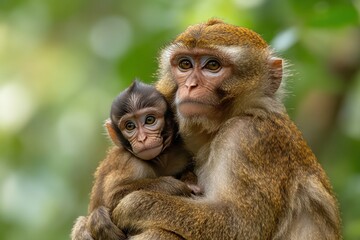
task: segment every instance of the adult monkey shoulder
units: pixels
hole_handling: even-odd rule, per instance
[[[113,212],[114,220],[120,228],[135,229],[142,232],[141,237],[146,238],[147,230],[156,227],[176,234],[186,239],[341,239],[338,207],[329,182],[323,170],[297,128],[289,118],[281,101],[281,84],[283,73],[283,61],[273,55],[265,41],[257,34],[249,29],[238,27],[213,19],[205,23],[191,26],[177,37],[174,42],[164,49],[160,57],[159,81],[155,87],[174,103],[181,135],[187,147],[196,157],[196,169],[200,186],[204,189],[204,196],[197,199],[190,199],[158,193],[134,192],[123,199]],[[169,217],[168,212],[175,213]],[[147,214],[140,214],[146,210]]]

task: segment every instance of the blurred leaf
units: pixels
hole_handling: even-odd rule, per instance
[[[317,27],[336,28],[348,25],[355,24],[359,23],[359,18],[358,13],[355,8],[354,6],[348,5],[332,5],[322,10],[316,14],[312,15],[307,21],[308,26]]]
[[[345,225],[344,234],[344,239],[359,239],[360,237],[360,219],[357,219],[351,222],[346,226]]]
[[[358,12],[354,5],[354,3],[348,0],[341,1],[337,0],[318,1],[308,0],[303,1],[291,0],[290,2],[294,12],[299,15],[299,20],[303,21],[306,25],[311,27],[328,28],[336,28],[344,26],[351,24],[359,24],[359,17]]]
[[[148,36],[137,44],[133,46],[123,58],[119,60],[118,67],[118,71],[119,75],[123,78],[125,85],[130,84],[135,78],[139,78],[141,80],[145,82],[151,82],[155,81],[154,74],[157,68],[157,59],[160,49],[164,46],[166,37],[166,32],[159,32]]]

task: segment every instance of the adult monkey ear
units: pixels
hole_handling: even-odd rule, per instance
[[[271,95],[275,94],[275,93],[279,88],[281,84],[283,73],[283,60],[280,58],[275,57],[271,57],[268,61],[269,67],[269,82],[270,80],[268,92]]]
[[[107,131],[108,135],[114,144],[120,147],[121,146],[121,142],[120,142],[116,132],[113,127],[113,125],[110,119],[107,119],[104,124],[105,127]]]

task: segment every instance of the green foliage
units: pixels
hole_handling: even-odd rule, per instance
[[[67,239],[74,220],[78,215],[85,215],[94,171],[109,145],[102,126],[108,116],[112,99],[136,77],[148,82],[156,81],[157,56],[160,49],[189,25],[214,17],[218,17],[230,23],[251,28],[261,34],[275,49],[279,55],[289,60],[288,94],[286,104],[291,117],[297,122],[328,174],[338,197],[342,213],[344,239],[354,240],[360,238],[360,150],[360,46],[359,1],[341,0],[295,0],[285,1],[247,0],[169,1],[163,0],[105,1],[95,0],[85,1],[1,0],[0,5],[0,239],[14,240],[21,239]]]

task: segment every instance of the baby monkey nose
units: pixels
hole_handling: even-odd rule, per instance
[[[195,82],[189,82],[191,83],[188,82],[184,84],[186,85],[185,86],[190,89],[193,88],[197,87],[199,85]]]
[[[146,134],[140,133],[138,136],[138,141],[143,143],[143,141],[144,143],[147,138]]]

